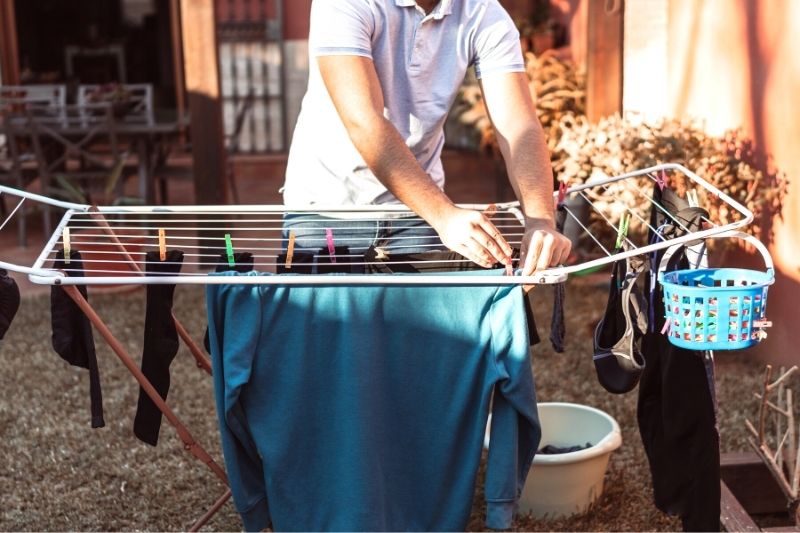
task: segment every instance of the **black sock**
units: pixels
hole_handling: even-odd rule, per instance
[[[20,306],[20,294],[19,289],[14,279],[9,276],[6,270],[0,268],[0,339],[1,341],[10,327],[13,320]]]
[[[565,349],[564,343],[565,341],[565,321],[564,314],[565,292],[565,282],[554,284],[554,304],[551,322],[550,341],[555,352],[559,353],[563,353]]]
[[[96,429],[105,425],[103,414],[102,394],[92,329],[90,322],[84,313],[60,286],[51,286],[51,309],[52,343],[54,349],[63,359],[72,365],[89,370],[91,411],[91,426]],[[81,254],[77,251],[70,252],[70,263],[65,265],[63,249],[56,254],[54,269],[64,269],[69,277],[83,277],[83,266]],[[77,288],[81,295],[88,301],[87,287],[80,284]]]
[[[218,263],[215,269],[216,272],[235,271],[242,273],[253,271],[254,260],[252,254],[248,252],[234,253],[234,265],[232,268],[229,263],[227,253],[222,253],[218,259]],[[210,354],[210,344],[208,327],[206,327],[204,335],[203,344],[206,352]]]
[[[162,398],[166,400],[170,384],[169,367],[179,348],[178,336],[172,313],[175,284],[148,284],[147,293],[144,344],[141,369],[144,375],[150,382]],[[142,441],[155,446],[159,435],[162,413],[141,387],[134,424],[134,434]],[[160,262],[160,251],[151,251],[146,253],[146,271],[148,275],[176,275],[181,269],[183,258],[183,252],[176,250],[167,251],[166,261]]]

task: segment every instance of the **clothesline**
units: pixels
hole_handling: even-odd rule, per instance
[[[62,208],[67,211],[34,265],[28,267],[0,261],[0,267],[28,273],[36,283],[59,284],[165,283],[166,277],[147,276],[133,271],[144,270],[147,252],[160,251],[163,260],[166,250],[181,250],[188,270],[169,277],[172,283],[215,283],[205,271],[214,269],[220,263],[220,254],[247,253],[253,255],[254,267],[265,274],[259,282],[284,284],[285,276],[269,275],[292,261],[279,258],[290,238],[292,214],[302,214],[302,222],[311,222],[328,236],[303,237],[296,253],[310,254],[313,262],[330,257],[332,248],[345,243],[348,248],[337,251],[335,257],[352,266],[383,265],[408,249],[436,250],[444,248],[437,237],[396,236],[383,247],[371,237],[349,237],[348,230],[374,229],[381,223],[413,224],[417,228],[430,228],[419,216],[400,205],[353,207],[318,206],[317,211],[276,206],[94,206],[66,203],[0,186],[0,194],[19,200],[0,225],[2,231],[26,201]],[[614,177],[596,179],[568,188],[562,186],[554,196],[579,256],[576,263],[539,272],[532,276],[462,276],[465,284],[528,284],[562,282],[568,274],[676,245],[738,229],[752,221],[752,214],[743,206],[681,165],[666,164]],[[731,216],[726,224],[701,214],[707,227],[692,232],[664,206],[652,198],[652,189],[671,185],[678,190],[695,192],[686,198],[693,204],[712,195],[730,207]],[[472,204],[464,206],[485,213],[511,246],[519,250],[524,234],[524,218],[518,202],[495,204]],[[653,207],[683,232],[650,244],[645,236],[657,230],[640,214],[639,203]],[[70,268],[57,270],[51,266],[57,251],[67,249],[85,251],[82,280],[64,279]],[[407,283],[392,279],[370,280],[360,274],[345,273],[351,283]],[[369,245],[377,245],[383,255],[379,263],[363,259]],[[328,276],[309,275],[304,282],[312,284],[339,284]],[[437,284],[436,277],[421,273],[412,283]],[[513,260],[512,268],[520,268],[520,259]]]

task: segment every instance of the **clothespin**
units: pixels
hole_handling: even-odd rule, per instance
[[[621,248],[624,240],[626,239],[628,232],[631,215],[628,212],[621,217],[617,235],[617,239],[615,247],[617,249]]]
[[[286,259],[285,266],[287,270],[291,269],[296,237],[294,231],[289,231],[289,239],[287,249]]]
[[[566,198],[567,189],[568,189],[566,182],[560,180],[558,191],[557,202],[556,206],[563,204]]]
[[[162,262],[166,261],[167,255],[166,243],[165,230],[162,228],[158,228],[158,238],[160,258]]]
[[[672,320],[669,318],[667,318],[661,332],[662,335],[666,335],[670,332],[672,325]]]
[[[666,172],[662,169],[659,175],[655,179],[657,185],[662,192],[668,186],[668,178]]]
[[[687,201],[689,202],[689,206],[692,207],[698,207],[700,206],[698,198],[697,191],[693,189],[687,191]]]
[[[492,203],[493,204],[489,204],[484,210],[483,213],[486,217],[490,217],[494,216],[497,212],[497,208],[496,204]]]
[[[64,264],[66,265],[70,264],[71,248],[70,235],[70,231],[69,227],[64,227],[62,234],[63,245],[64,257]]]
[[[379,247],[375,247],[376,256],[375,257],[376,260],[384,260],[389,258],[389,256],[387,252],[383,248]]]
[[[326,228],[325,233],[326,231],[326,237],[328,250],[331,261],[331,263],[336,263],[335,248],[333,233],[332,229]]]
[[[505,266],[505,275],[508,276],[512,276],[514,275],[513,264],[514,263],[510,262]]]
[[[226,251],[229,267],[234,268],[235,266],[235,262],[234,251],[230,234],[225,234]]]

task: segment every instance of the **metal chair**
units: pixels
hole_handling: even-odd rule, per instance
[[[115,102],[110,102],[112,106],[112,111],[118,119],[127,122],[151,125],[155,123],[153,104],[153,88],[151,84],[124,84],[111,86],[93,85],[79,85],[77,95],[77,104],[83,110],[82,115],[87,122],[91,122],[94,118],[91,105],[103,102],[103,91],[108,90],[116,90],[123,91],[127,96],[126,100]]]
[[[52,195],[76,201],[109,203],[112,194],[120,194],[122,190],[123,174],[130,153],[121,147],[116,130],[116,121],[110,105],[91,105],[92,121],[86,125],[80,113],[87,110],[87,106],[65,106],[66,123],[54,123],[46,117],[42,117],[29,109],[21,114],[7,116],[5,122],[10,148],[13,155],[19,138],[30,139],[43,195]],[[49,209],[44,209],[44,229],[46,234],[51,232],[52,227]]]
[[[65,85],[57,84],[44,84],[40,85],[0,85],[0,111],[24,113],[26,109],[35,109],[40,116],[50,116],[55,120],[66,121],[67,90]]]

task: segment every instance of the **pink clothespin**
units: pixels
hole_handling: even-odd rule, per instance
[[[513,266],[512,262],[510,262],[506,264],[505,271],[505,275],[508,276],[513,276],[514,274]]]
[[[671,329],[672,325],[672,321],[669,317],[665,322],[664,326],[661,331],[662,336],[663,335],[668,335]]]
[[[660,173],[656,178],[656,183],[661,191],[668,187],[668,177],[665,171],[662,169]]]
[[[331,262],[332,263],[336,263],[335,248],[333,233],[332,229],[326,227],[326,235],[327,245]]]

